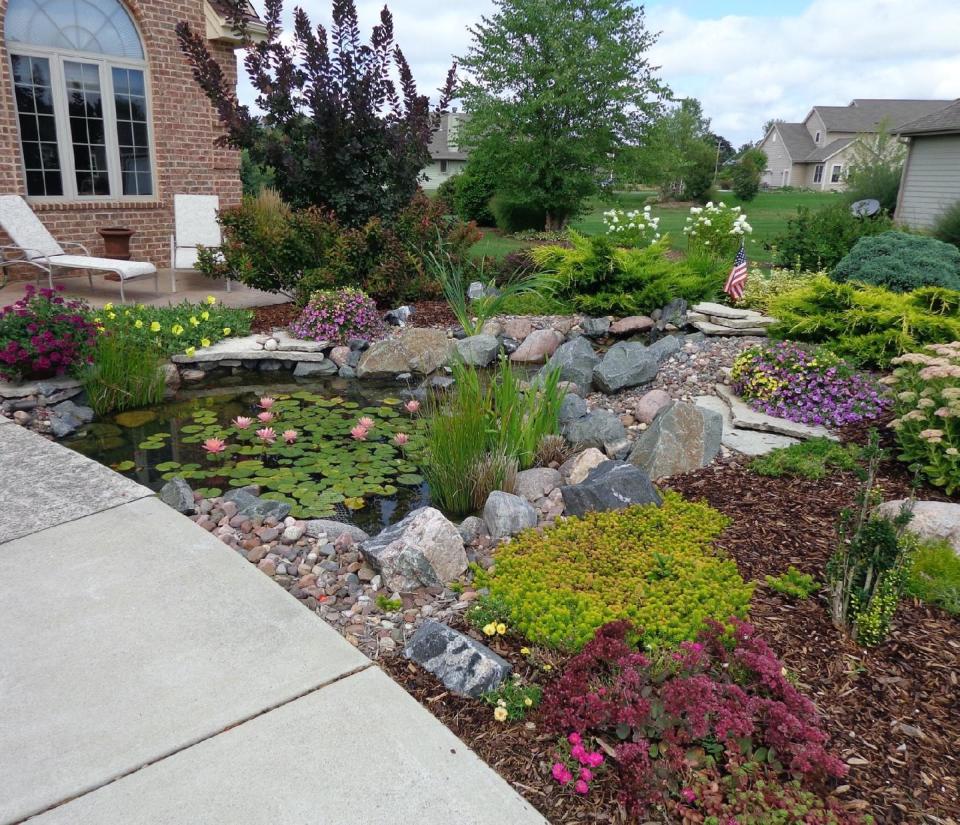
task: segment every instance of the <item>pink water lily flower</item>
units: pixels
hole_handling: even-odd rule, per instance
[[[372,429],[375,425],[375,421],[369,417],[363,417],[358,420],[358,425],[368,430]]]
[[[409,440],[409,436],[402,432],[398,432],[394,437],[393,442],[398,446],[403,446],[407,444]]]
[[[260,398],[259,402],[259,406],[266,410],[270,409],[275,403],[275,399],[269,396],[265,396]]]
[[[284,440],[287,444],[293,444],[296,440],[298,436],[297,430],[289,429],[284,431],[282,435]]]
[[[248,428],[251,424],[253,420],[252,418],[244,416],[237,416],[231,423],[238,429],[243,430]]]
[[[367,429],[357,424],[350,432],[352,437],[356,440],[362,441],[366,439],[368,433]]]
[[[257,415],[258,420],[262,423],[269,423],[274,420],[274,413],[268,411],[264,411]]]
[[[263,428],[256,431],[256,435],[263,441],[268,444],[272,444],[276,439],[276,432],[271,428]]]
[[[226,443],[224,440],[217,438],[208,438],[203,443],[203,447],[208,454],[215,454],[224,452],[226,448]]]
[[[411,414],[415,413],[419,410],[421,405],[419,401],[415,399],[409,399],[404,405],[405,410]]]

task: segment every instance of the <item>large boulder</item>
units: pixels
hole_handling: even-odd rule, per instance
[[[614,393],[622,389],[648,383],[656,377],[660,364],[656,353],[642,343],[621,342],[616,344],[608,350],[601,363],[594,368],[591,379],[596,388],[606,393]]]
[[[585,400],[574,393],[567,393],[564,397],[561,403],[558,415],[558,420],[561,425],[580,419],[588,415],[589,409]]]
[[[951,502],[931,501],[917,501],[912,505],[913,517],[905,528],[924,540],[943,540],[949,543],[957,554],[960,555],[960,504]],[[876,509],[877,514],[892,519],[899,515],[907,500],[900,499],[883,502]]]
[[[511,665],[497,654],[481,643],[434,620],[428,620],[417,630],[404,649],[404,655],[441,680],[446,689],[458,695],[476,698],[497,689],[511,673]]]
[[[560,368],[560,381],[570,382],[576,385],[582,393],[588,392],[592,381],[593,371],[600,359],[586,338],[581,336],[559,346],[541,370],[538,376],[542,377],[555,368]]]
[[[607,410],[593,410],[587,416],[568,422],[562,426],[562,432],[564,436],[571,444],[582,448],[595,447],[609,452],[611,448],[622,443],[626,438],[626,431],[624,426],[617,415]]]
[[[590,338],[600,338],[607,334],[611,329],[611,321],[609,317],[603,317],[595,318],[587,317],[582,320],[580,325],[583,335]]]
[[[641,469],[627,462],[607,460],[591,470],[584,481],[560,488],[566,515],[580,516],[593,511],[617,510],[640,504],[661,504],[662,500],[647,474]]]
[[[666,360],[681,349],[681,341],[678,336],[668,335],[659,339],[648,347],[648,351],[657,358],[658,362],[662,365]]]
[[[424,587],[438,587],[459,577],[466,569],[468,564],[463,539],[456,526],[446,519],[440,511],[431,507],[423,507],[411,512],[402,520],[362,543],[360,547],[363,556],[373,569],[382,575],[385,586],[393,592],[409,592]]]
[[[480,334],[481,335],[470,336],[456,342],[456,349],[459,356],[465,364],[478,367],[486,367],[496,359],[500,346],[498,339],[492,335]]]
[[[715,459],[720,449],[723,430],[723,418],[718,412],[684,402],[673,402],[658,415],[648,429],[639,436],[629,457],[629,462],[644,469],[653,479],[672,476],[707,466]]]
[[[530,502],[535,502],[545,497],[556,488],[562,484],[562,477],[558,470],[548,467],[537,467],[522,471],[517,474],[514,489],[516,495]]]
[[[362,355],[356,368],[357,378],[391,377],[399,374],[408,373],[430,374],[444,365],[448,360],[451,352],[452,344],[444,330],[427,328],[414,328],[408,327],[396,336],[372,344]]]
[[[187,482],[181,476],[176,476],[164,484],[161,488],[158,495],[161,501],[181,513],[188,515],[195,513],[196,508],[193,491]]]
[[[556,352],[563,339],[561,334],[552,329],[539,329],[529,333],[511,355],[510,359],[515,362],[536,363],[542,363]]]
[[[245,488],[239,488],[226,492],[223,497],[223,501],[233,501],[237,506],[237,515],[252,519],[273,517],[280,521],[290,514],[291,506],[286,503],[258,497]]]
[[[598,449],[591,447],[574,455],[560,466],[559,471],[563,480],[569,485],[578,484],[585,480],[591,470],[608,460],[607,456]]]
[[[501,491],[493,491],[489,495],[484,507],[483,518],[490,536],[495,539],[514,536],[523,530],[537,526],[537,512],[524,498]]]

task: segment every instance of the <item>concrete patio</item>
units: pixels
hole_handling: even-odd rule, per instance
[[[251,565],[197,525],[160,502],[151,491],[0,416],[0,627],[0,825],[24,822],[105,825],[181,823],[273,825],[299,823],[347,825],[544,823],[543,818],[446,728],[369,660]]]
[[[124,287],[127,303],[140,303],[152,306],[163,306],[180,303],[185,300],[196,303],[211,294],[227,307],[242,308],[280,304],[290,301],[286,296],[264,292],[233,282],[228,293],[225,281],[207,278],[199,272],[178,270],[176,277],[176,292],[172,292],[172,272],[168,269],[159,272],[159,294],[155,288],[154,278],[150,277],[126,281]],[[92,291],[86,275],[54,278],[54,284],[66,287],[65,295],[84,300],[92,306],[101,307],[108,302],[120,304],[119,284],[100,274],[94,274]],[[0,289],[0,307],[11,304],[23,296],[25,285],[36,281],[13,281]],[[43,277],[40,282],[41,288],[49,285]]]

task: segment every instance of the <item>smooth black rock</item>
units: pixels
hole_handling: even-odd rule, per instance
[[[585,480],[579,484],[560,487],[566,515],[582,516],[589,512],[625,509],[630,506],[648,504],[660,505],[663,501],[645,471],[624,461],[607,460],[591,470]]]
[[[415,633],[405,648],[404,655],[441,680],[446,688],[457,695],[478,698],[484,694],[496,690],[511,673],[510,664],[486,646],[436,621],[428,620]]]

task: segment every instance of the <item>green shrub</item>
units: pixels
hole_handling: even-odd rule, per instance
[[[838,282],[857,281],[884,287],[896,292],[908,292],[924,286],[937,286],[953,290],[960,290],[960,249],[933,238],[899,232],[888,232],[861,238],[835,268],[831,276]]]
[[[742,298],[736,302],[736,306],[757,310],[765,314],[770,314],[773,300],[783,294],[807,286],[814,277],[828,275],[825,271],[811,272],[795,268],[791,269],[779,267],[764,271],[758,267],[750,268]]]
[[[506,714],[504,721],[518,721],[523,719],[527,713],[539,706],[542,698],[542,688],[534,684],[521,684],[518,676],[504,682],[500,688],[483,696],[484,701],[495,708],[503,708]]]
[[[854,444],[843,444],[824,438],[815,438],[787,447],[773,450],[765,455],[754,458],[749,466],[752,471],[761,475],[771,477],[801,477],[814,480],[826,478],[832,471],[851,471],[859,473],[863,471],[859,464],[860,448]]]
[[[455,201],[457,189],[462,176],[462,172],[458,172],[442,181],[436,189],[434,193],[434,200],[441,204],[446,212],[453,214],[456,212]]]
[[[767,164],[767,154],[761,150],[754,147],[746,150],[730,171],[732,188],[736,196],[743,201],[750,201],[755,197],[758,191],[762,176]]]
[[[886,213],[892,215],[896,207],[903,166],[901,161],[892,162],[881,159],[876,162],[853,166],[848,173],[845,199],[849,203],[867,199],[876,199]]]
[[[496,194],[489,200],[489,208],[494,217],[496,225],[501,231],[512,233],[527,230],[544,230],[546,221],[546,211],[543,207],[536,204],[516,201],[504,195]]]
[[[934,604],[955,615],[960,615],[960,557],[948,542],[931,542],[920,545],[912,554],[906,585],[906,593],[923,601]]]
[[[98,336],[93,355],[93,363],[82,372],[81,378],[90,406],[98,416],[114,411],[121,411],[158,403],[163,399],[165,388],[165,377],[160,368],[160,355],[156,349],[144,346],[134,337],[117,330]]]
[[[880,287],[837,283],[825,277],[815,277],[806,287],[780,295],[771,302],[771,313],[780,320],[768,330],[771,337],[821,344],[839,355],[865,367],[885,368],[896,356],[919,349],[927,344],[960,340],[960,293],[935,287],[925,287],[910,293],[895,293]]]
[[[639,506],[619,511],[591,513],[582,518],[569,518],[541,532],[526,531],[497,550],[494,573],[481,578],[507,612],[507,623],[532,642],[574,651],[589,641],[599,626],[624,618],[644,631],[644,640],[652,646],[693,639],[709,618],[721,620],[745,614],[753,588],[741,579],[734,561],[724,558],[711,544],[728,522],[723,515],[704,504],[689,502],[674,492],[666,492],[662,506]]]
[[[471,161],[463,172],[454,177],[457,181],[453,197],[454,211],[461,220],[474,222],[481,226],[489,227],[496,225],[496,220],[490,206],[490,202],[495,192],[495,180],[479,167],[478,163]]]
[[[934,229],[934,236],[941,241],[948,243],[960,248],[960,199],[941,214],[936,223]]]
[[[770,588],[779,593],[798,600],[805,599],[817,592],[820,586],[813,576],[803,573],[791,564],[786,572],[776,577],[768,575],[765,578],[766,583]]]
[[[849,252],[860,237],[888,232],[892,227],[892,221],[887,215],[880,215],[870,218],[858,218],[851,213],[848,205],[843,202],[837,202],[815,212],[806,207],[798,207],[796,216],[788,220],[786,231],[774,239],[775,261],[779,266],[790,267],[813,271],[832,268]]]
[[[499,309],[500,313],[506,315],[530,315],[537,316],[560,315],[572,315],[576,311],[573,305],[569,300],[558,297],[547,292],[531,292],[506,297]]]
[[[949,495],[960,488],[960,384],[960,340],[949,343],[928,347],[926,353],[909,353],[894,360],[895,370],[886,380],[894,394],[894,410],[897,416],[889,425],[895,430],[900,459],[907,462],[931,484],[944,488]]]

